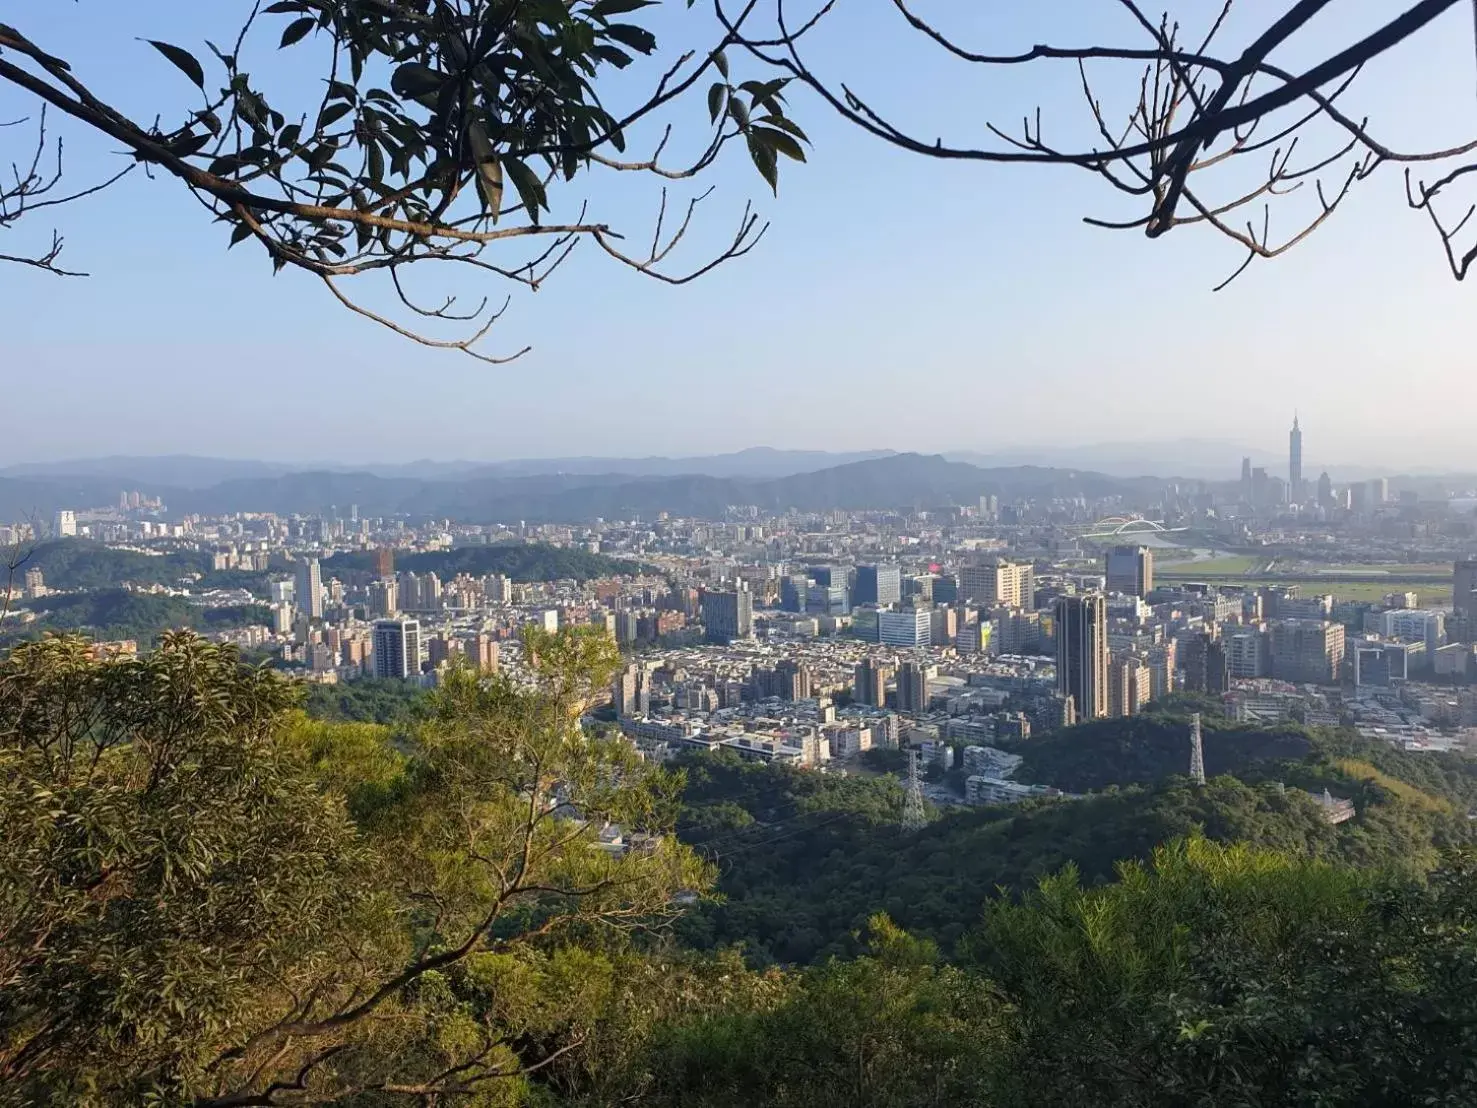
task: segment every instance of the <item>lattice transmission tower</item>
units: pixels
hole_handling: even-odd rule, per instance
[[[901,825],[904,831],[917,831],[927,824],[918,766],[918,752],[914,749],[909,749],[909,770],[903,806]]]
[[[1201,724],[1201,715],[1197,712],[1192,715],[1190,738],[1191,753],[1190,758],[1190,776],[1197,785],[1204,785],[1206,781],[1204,763]]]

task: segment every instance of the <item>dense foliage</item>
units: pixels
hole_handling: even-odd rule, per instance
[[[271,624],[271,612],[265,605],[240,605],[216,607],[202,607],[181,597],[134,592],[113,588],[87,592],[51,595],[18,605],[36,613],[39,619],[22,633],[30,634],[39,629],[50,631],[87,631],[97,638],[107,640],[132,639],[147,645],[165,631],[186,629],[207,630]]]
[[[406,753],[388,748],[379,729],[308,722],[290,713],[291,688],[264,671],[241,668],[233,651],[175,635],[146,660],[90,661],[84,641],[58,638],[18,647],[0,667],[0,1102],[8,1103],[258,1105],[337,1102],[361,1093],[417,1100],[444,1095],[484,1104],[520,1098],[528,1078],[584,1042],[581,1025],[621,994],[610,966],[626,930],[670,917],[678,893],[706,884],[704,867],[664,831],[671,809],[669,778],[638,763],[625,743],[581,740],[578,714],[618,661],[604,636],[530,637],[539,665],[533,689],[454,673]],[[600,847],[596,836],[607,823],[654,836],[624,854]]]
[[[23,569],[42,569],[47,587],[61,589],[97,589],[129,583],[148,585],[155,584],[177,586],[183,580],[210,572],[212,563],[210,554],[197,551],[177,551],[155,555],[114,548],[82,539],[68,538],[41,543],[28,553]]]
[[[390,724],[408,720],[430,702],[431,694],[421,686],[401,680],[365,678],[356,681],[332,685],[313,684],[308,687],[303,705],[307,713],[315,719],[331,721]]]
[[[901,933],[883,916],[868,922],[866,954],[789,975],[784,989],[743,994],[743,1002],[672,1021],[650,1050],[648,1066],[658,1079],[648,1103],[726,1108],[759,1103],[802,1106],[1089,1105],[1110,1108],[1261,1108],[1268,1105],[1461,1105],[1477,1094],[1473,1049],[1477,1044],[1477,950],[1472,929],[1477,873],[1471,856],[1455,856],[1426,883],[1394,879],[1318,860],[1192,838],[1165,845],[1146,862],[1123,865],[1115,883],[1085,889],[1070,868],[1020,898],[995,897],[954,965],[942,961],[932,945]]]
[[[41,569],[47,588],[66,590],[87,590],[117,587],[125,584],[178,586],[184,583],[196,590],[219,588],[246,588],[258,597],[266,597],[269,573],[237,570],[213,571],[211,554],[202,551],[176,550],[154,554],[108,546],[83,539],[68,538],[40,543],[23,553],[24,561],[18,574],[33,568]]]
[[[444,579],[463,573],[475,576],[500,574],[523,583],[570,579],[582,581],[594,578],[628,575],[638,571],[634,564],[605,556],[543,543],[461,546],[451,550],[395,554],[395,569],[419,573],[434,572]],[[375,566],[374,552],[338,553],[323,563],[325,577],[332,573],[351,571],[370,572]]]
[[[942,813],[916,834],[899,830],[900,788],[892,777],[825,774],[704,755],[665,770],[643,764],[620,739],[580,733],[578,720],[619,662],[608,638],[580,632],[529,636],[533,685],[457,671],[423,702],[384,701],[395,726],[310,718],[291,686],[224,649],[175,633],[145,660],[91,660],[85,641],[57,637],[20,646],[0,666],[0,1105],[296,1105],[780,1106],[1109,1105],[1123,1108],[1469,1104],[1476,1095],[1477,862],[1465,849],[1464,764],[1356,757],[1345,736],[1307,732],[1307,772],[1340,774],[1359,806],[1356,818],[1335,826],[1301,788],[1220,776],[1199,788],[1176,776],[1085,797]],[[369,694],[342,714],[374,714]]]
[[[1405,752],[1386,742],[1363,738],[1351,730],[1314,728],[1288,723],[1265,727],[1237,724],[1216,715],[1203,716],[1203,745],[1206,771],[1208,775],[1231,774],[1246,781],[1281,781],[1309,788],[1329,788],[1338,795],[1347,796],[1362,782],[1382,775],[1436,796],[1463,812],[1477,808],[1477,760],[1461,754]],[[1189,772],[1188,715],[1160,711],[1127,718],[1093,721],[1014,745],[1024,760],[1016,772],[1017,779],[1047,784],[1077,793],[1136,783],[1149,784]]]

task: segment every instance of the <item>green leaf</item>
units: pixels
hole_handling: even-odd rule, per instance
[[[658,0],[600,0],[591,7],[591,14],[597,18],[602,19],[617,15],[625,14],[654,4]]]
[[[728,94],[728,86],[721,82],[715,82],[710,88],[708,94],[708,105],[712,122],[715,123],[723,111],[726,98]]]
[[[729,77],[729,68],[727,60],[722,50],[717,50],[712,55],[712,59],[717,69],[724,78]]]
[[[282,34],[279,44],[279,49],[289,46],[303,39],[318,24],[314,17],[304,17],[289,24]]]
[[[756,127],[753,133],[761,142],[796,161],[805,162],[807,158],[802,148],[794,138],[780,130]]]
[[[502,206],[503,184],[502,168],[483,124],[476,120],[468,128],[468,143],[478,171],[477,182],[478,189],[492,222],[496,223]]]
[[[375,139],[371,138],[365,142],[366,163],[367,175],[372,181],[379,181],[383,180],[385,168],[383,155]]]
[[[777,196],[777,158],[773,148],[765,145],[752,134],[749,139],[748,146],[752,160],[772,190]]]
[[[170,151],[178,157],[188,157],[197,153],[210,143],[213,137],[208,131],[199,135],[188,133],[170,146]]]
[[[808,137],[798,124],[783,116],[773,113],[762,116],[759,122],[767,125],[779,128],[795,136],[803,141],[809,141]]]
[[[251,236],[252,232],[251,228],[245,223],[238,223],[233,230],[231,234],[228,249]]]
[[[203,91],[204,87],[204,72],[198,60],[190,53],[176,46],[155,40],[146,40],[191,79],[193,83]]]
[[[347,103],[336,103],[327,105],[318,118],[316,129],[321,130],[335,122],[353,110],[351,105]]]
[[[413,98],[437,91],[443,84],[444,76],[423,63],[411,62],[397,68],[392,76],[391,88],[402,97]]]
[[[624,24],[611,24],[603,30],[605,35],[642,54],[650,54],[656,47],[656,37],[649,31],[636,25]]]
[[[738,98],[730,98],[728,104],[728,111],[730,115],[741,128],[746,130],[749,126],[749,115],[746,108]]]
[[[537,174],[521,161],[515,158],[504,158],[503,163],[508,175],[512,180],[523,204],[533,222],[538,222],[540,208],[547,208],[547,201],[544,186]]]
[[[591,55],[622,69],[629,65],[632,60],[631,56],[618,48],[605,44],[598,44],[590,50]]]

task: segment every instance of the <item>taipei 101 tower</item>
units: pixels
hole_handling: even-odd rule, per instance
[[[1301,503],[1303,499],[1302,454],[1302,434],[1296,414],[1289,436],[1289,479],[1288,492],[1289,500],[1294,503]]]

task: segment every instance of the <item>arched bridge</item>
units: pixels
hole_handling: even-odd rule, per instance
[[[1081,537],[1090,539],[1118,537],[1139,534],[1169,533],[1187,530],[1183,527],[1170,528],[1164,525],[1163,521],[1153,520],[1137,516],[1131,517],[1115,516],[1105,518],[1090,526]]]

